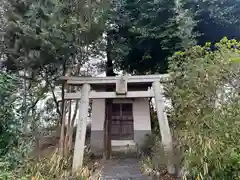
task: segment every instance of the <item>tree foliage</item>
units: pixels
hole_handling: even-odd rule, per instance
[[[18,131],[21,121],[17,115],[15,111],[16,104],[15,104],[18,99],[15,94],[17,82],[14,78],[6,74],[1,72],[0,75],[0,127],[0,133],[1,131],[0,140],[1,149],[0,152],[0,156],[4,156],[15,145],[17,144],[18,137],[19,137],[18,133],[20,133],[19,130]]]
[[[26,65],[30,68],[35,69],[41,68],[48,64],[53,64],[57,67],[67,61],[72,57],[74,59],[79,52],[80,47],[91,43],[99,34],[99,28],[95,27],[99,25],[100,20],[98,19],[101,17],[98,12],[91,10],[95,8],[99,5],[95,3],[87,4],[81,3],[75,4],[71,1],[67,3],[63,1],[54,0],[34,1],[15,1],[13,0],[9,9],[7,19],[8,17],[8,24],[5,35],[6,53],[7,57],[6,65],[8,69],[23,69]],[[96,19],[93,20],[92,15],[96,15]],[[92,7],[87,8],[87,5]],[[91,36],[87,35],[91,33]]]
[[[215,0],[212,1],[208,0],[198,0],[194,1],[192,0],[188,0],[185,7],[191,9],[194,14],[194,19],[198,22],[195,30],[199,32],[201,36],[198,36],[197,40],[199,44],[203,45],[207,42],[217,42],[221,40],[225,35],[229,38],[234,38],[238,40],[240,39],[240,35],[239,30],[240,26],[240,22],[238,17],[240,8],[240,2],[237,0],[225,0],[221,1]]]
[[[9,179],[13,178],[11,171],[16,168],[24,164],[26,156],[30,148],[31,140],[28,140],[28,142],[24,141],[22,130],[21,132],[23,122],[23,118],[22,114],[18,112],[19,106],[22,104],[18,103],[23,99],[20,95],[15,92],[18,91],[18,86],[20,82],[16,76],[11,76],[4,72],[0,72],[0,179]]]
[[[6,25],[0,28],[4,31],[1,46],[1,51],[4,57],[1,61],[1,70],[5,72],[9,75],[14,75],[18,77],[18,87],[12,88],[14,95],[16,94],[22,98],[17,101],[19,103],[17,107],[13,107],[5,105],[8,111],[3,110],[4,114],[9,111],[8,115],[12,115],[12,111],[16,112],[21,115],[21,119],[16,119],[15,125],[21,124],[16,130],[19,130],[19,138],[15,142],[14,146],[10,147],[15,151],[5,152],[12,155],[12,160],[20,160],[20,157],[14,156],[12,152],[16,152],[16,148],[23,152],[25,151],[19,148],[19,143],[25,138],[30,136],[30,140],[33,141],[35,146],[39,145],[39,139],[42,135],[41,132],[47,127],[51,125],[60,124],[59,119],[64,116],[61,110],[64,106],[59,103],[56,90],[58,88],[55,83],[58,77],[65,74],[72,75],[80,75],[80,69],[85,62],[88,61],[88,57],[91,51],[95,50],[93,44],[102,34],[104,23],[104,10],[108,6],[100,1],[73,1],[51,0],[37,1],[19,0],[11,0],[6,7],[4,17]],[[10,134],[12,125],[4,124],[10,116],[3,121],[3,130],[1,135],[7,134],[6,137],[2,135],[1,143],[11,143],[7,140],[13,135]],[[41,102],[44,98],[50,99],[53,106],[41,106]],[[56,111],[60,117],[56,123]],[[63,100],[64,85],[61,90]],[[23,130],[23,123],[27,130]],[[9,159],[5,159],[7,163],[11,161]],[[53,162],[59,163],[58,159]],[[51,167],[51,163],[46,165]],[[24,172],[28,175],[32,173]],[[7,168],[4,170],[13,170]],[[49,94],[53,96],[49,98]],[[77,113],[77,105],[75,110]],[[49,110],[50,114],[46,114]],[[18,137],[14,133],[14,137]],[[31,146],[31,150],[35,147]]]
[[[177,52],[170,60],[170,71],[173,82],[168,87],[168,92],[173,102],[173,107],[171,116],[171,120],[174,125],[174,131],[177,135],[181,147],[185,147],[183,164],[187,169],[191,178],[201,177],[203,179],[239,179],[240,165],[239,167],[240,157],[239,124],[240,120],[239,87],[240,71],[239,66],[240,42],[235,40],[229,40],[225,38],[218,43],[214,45],[215,50],[211,50],[210,42],[203,46],[196,46],[181,52]]]
[[[184,46],[188,46],[194,43],[194,35],[192,34],[190,26],[194,28],[194,23],[190,13],[184,10],[181,3],[176,4],[175,0],[167,1],[166,0],[150,1],[145,0],[135,1],[122,0],[116,3],[110,14],[112,23],[115,30],[113,34],[114,48],[114,57],[118,57],[115,61],[115,65],[119,68],[135,74],[146,73],[165,72],[167,68],[167,63],[166,58],[175,51],[180,49]]]
[[[212,42],[216,42],[225,36],[238,39],[240,37],[239,32],[239,27],[238,15],[240,3],[238,0],[224,1],[205,1],[199,0],[195,1],[191,0],[184,1],[180,0],[172,1],[161,0],[151,1],[144,0],[136,1],[121,0],[113,3],[113,7],[111,8],[109,24],[112,24],[114,34],[112,39],[114,48],[113,56],[115,60],[115,68],[138,74],[153,73],[157,72],[164,73],[168,70],[168,57],[172,55],[175,51],[182,50],[196,44],[203,44],[208,41]]]

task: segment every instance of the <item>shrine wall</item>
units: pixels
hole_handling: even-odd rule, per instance
[[[150,112],[149,102],[148,98],[136,98],[134,101],[133,105],[133,109],[134,127],[134,140],[136,144],[141,145],[142,145],[145,140],[145,136],[150,133],[151,133],[151,129]]]
[[[104,149],[104,134],[103,127],[104,129],[105,111],[105,99],[94,99],[92,102],[92,114],[91,133],[91,138],[90,142],[91,146],[91,151],[95,154],[102,154],[102,153]]]

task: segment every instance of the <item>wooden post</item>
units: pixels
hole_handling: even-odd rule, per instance
[[[73,161],[73,172],[77,172],[82,166],[83,164],[83,160],[85,143],[86,129],[88,114],[89,103],[89,99],[90,85],[88,84],[83,84],[82,88],[81,89],[81,96],[79,114],[79,119],[77,125],[77,130],[76,135],[74,152]]]
[[[59,146],[59,150],[60,156],[62,156],[63,158],[64,154],[64,144],[65,136],[64,138],[65,130],[65,124],[66,114],[66,110],[65,105],[66,107],[66,103],[65,101],[67,100],[63,100],[62,103],[64,104],[60,107],[62,107],[62,111],[61,109],[62,115],[60,121],[61,121],[60,124],[61,128],[60,129],[60,135]]]
[[[66,130],[64,144],[64,156],[67,156],[70,152],[69,148],[68,147],[69,142],[70,138],[70,134],[71,122],[71,117],[72,111],[71,113],[72,105],[72,100],[69,100],[68,107],[68,116]]]
[[[112,158],[112,151],[111,136],[112,120],[112,99],[106,99],[106,103],[104,104],[106,104],[105,109],[106,107],[106,114],[104,126],[104,139],[105,137],[104,142],[105,143],[104,150],[104,159],[106,159],[107,160]]]
[[[164,150],[165,154],[167,157],[167,167],[168,173],[173,174],[175,173],[175,170],[173,162],[173,149],[172,138],[166,112],[165,113],[165,108],[163,98],[163,87],[161,87],[161,85],[159,81],[155,81],[152,85],[154,92],[156,109],[157,111],[157,115],[160,128],[161,137],[162,143]]]

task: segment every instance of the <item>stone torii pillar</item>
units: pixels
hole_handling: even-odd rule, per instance
[[[164,152],[167,157],[167,167],[168,173],[173,174],[175,173],[175,170],[173,162],[173,149],[172,138],[169,125],[168,122],[167,115],[165,111],[165,109],[163,97],[163,87],[161,87],[161,85],[159,81],[155,81],[152,85],[154,93],[156,109],[157,110],[157,114],[160,130],[162,143],[164,150]]]
[[[84,151],[85,143],[86,129],[88,114],[89,103],[89,99],[90,85],[88,84],[83,84],[82,88],[81,89],[81,97],[79,111],[79,118],[77,124],[77,130],[76,135],[74,152],[73,159],[73,164],[72,168],[73,172],[77,172],[82,166],[83,162]]]

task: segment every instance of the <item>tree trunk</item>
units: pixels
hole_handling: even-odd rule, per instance
[[[68,107],[68,117],[66,131],[65,135],[64,148],[64,155],[66,156],[68,155],[70,151],[69,152],[68,145],[70,140],[70,136],[71,122],[71,112],[72,114],[71,110],[71,106],[72,102],[73,101],[69,100]]]
[[[105,113],[104,130],[104,158],[107,159],[111,158],[112,154],[111,137],[112,116],[112,100],[110,99],[106,99],[105,108]],[[106,69],[106,76],[115,76],[115,74],[113,70],[114,69],[113,64],[113,62],[111,58],[112,47],[111,38],[111,33],[110,30],[107,34],[107,43],[106,52],[107,56]],[[107,89],[106,87],[106,91],[113,91],[113,89],[108,87]]]
[[[64,83],[62,83],[61,92],[61,100],[62,102],[61,107],[61,112],[60,116],[61,115],[59,123],[60,126],[61,124],[63,121],[62,122],[63,117],[65,114],[64,115],[65,111],[65,107],[64,109],[65,105],[65,100],[64,102],[65,92],[66,84]],[[67,69],[66,65],[66,61],[64,61],[62,65],[63,73],[62,71],[62,76],[65,76],[66,74],[66,69]]]
[[[59,127],[61,127],[60,133],[59,148],[59,152],[62,157],[64,154],[64,145],[65,135],[64,137],[65,133],[65,117],[66,109],[66,105],[65,105],[66,103],[64,99],[65,93],[65,88],[66,84],[64,83],[62,83],[61,92],[61,102],[62,100],[61,109],[61,113],[59,119]],[[62,76],[65,76],[66,72],[66,61],[64,61],[62,65]]]
[[[64,143],[65,127],[65,110],[66,112],[65,108],[66,110],[65,106],[62,106],[63,110],[62,109],[61,123],[60,127],[61,126],[60,136],[59,145],[59,152],[62,157],[64,154]],[[65,105],[67,103],[63,102],[61,103]]]
[[[23,110],[24,112],[27,108],[27,79],[26,81],[27,73],[25,68],[24,71],[24,80],[23,78],[24,83],[23,81],[24,87],[24,93],[23,97],[24,95],[23,102]],[[24,121],[23,128],[23,132],[28,133],[28,118],[26,112],[24,114]]]
[[[75,108],[73,114],[73,116],[70,123],[69,136],[68,146],[67,144],[68,148],[69,153],[72,149],[73,143],[72,145],[73,141],[73,136],[74,124],[76,117],[79,105],[79,100],[77,100],[76,103]]]

